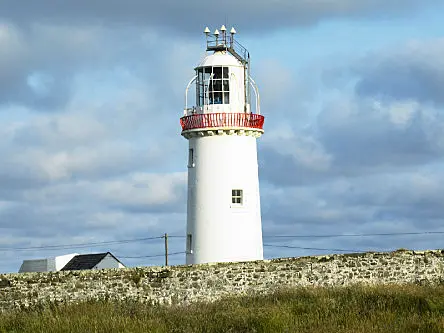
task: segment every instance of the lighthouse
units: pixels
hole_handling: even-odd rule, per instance
[[[184,115],[180,119],[182,134],[189,142],[188,157],[188,188],[187,209],[186,264],[196,264],[214,262],[230,262],[263,260],[263,252],[259,184],[256,140],[263,134],[264,117],[260,113],[260,101],[258,88],[250,75],[250,53],[235,38],[236,31],[233,27],[229,33],[223,25],[212,33],[206,27],[206,55],[195,69],[195,74],[186,87]],[[188,106],[190,88],[194,85],[196,89],[195,105]]]

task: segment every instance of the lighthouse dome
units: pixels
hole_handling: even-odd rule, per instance
[[[242,66],[242,63],[236,59],[233,55],[226,51],[218,51],[214,53],[209,55],[208,55],[201,61],[197,67],[223,66]]]

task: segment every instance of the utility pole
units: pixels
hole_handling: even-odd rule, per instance
[[[168,266],[168,234],[166,233],[164,234],[165,248],[165,266]]]

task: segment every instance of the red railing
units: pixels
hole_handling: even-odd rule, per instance
[[[230,127],[241,127],[259,129],[263,129],[264,120],[264,116],[258,114],[246,113],[211,113],[207,114],[197,114],[181,117],[180,121],[183,131],[201,128]]]

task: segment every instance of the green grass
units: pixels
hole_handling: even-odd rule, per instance
[[[0,332],[43,332],[47,333],[58,332],[210,332],[263,332],[358,333],[362,332],[369,333],[383,332],[392,333],[427,333],[444,332],[444,286],[411,286],[389,286],[367,287],[359,286],[343,288],[301,288],[281,291],[265,296],[228,298],[212,304],[194,304],[189,306],[175,307],[149,306],[136,303],[94,302],[72,305],[53,306],[33,310],[0,314]]]

